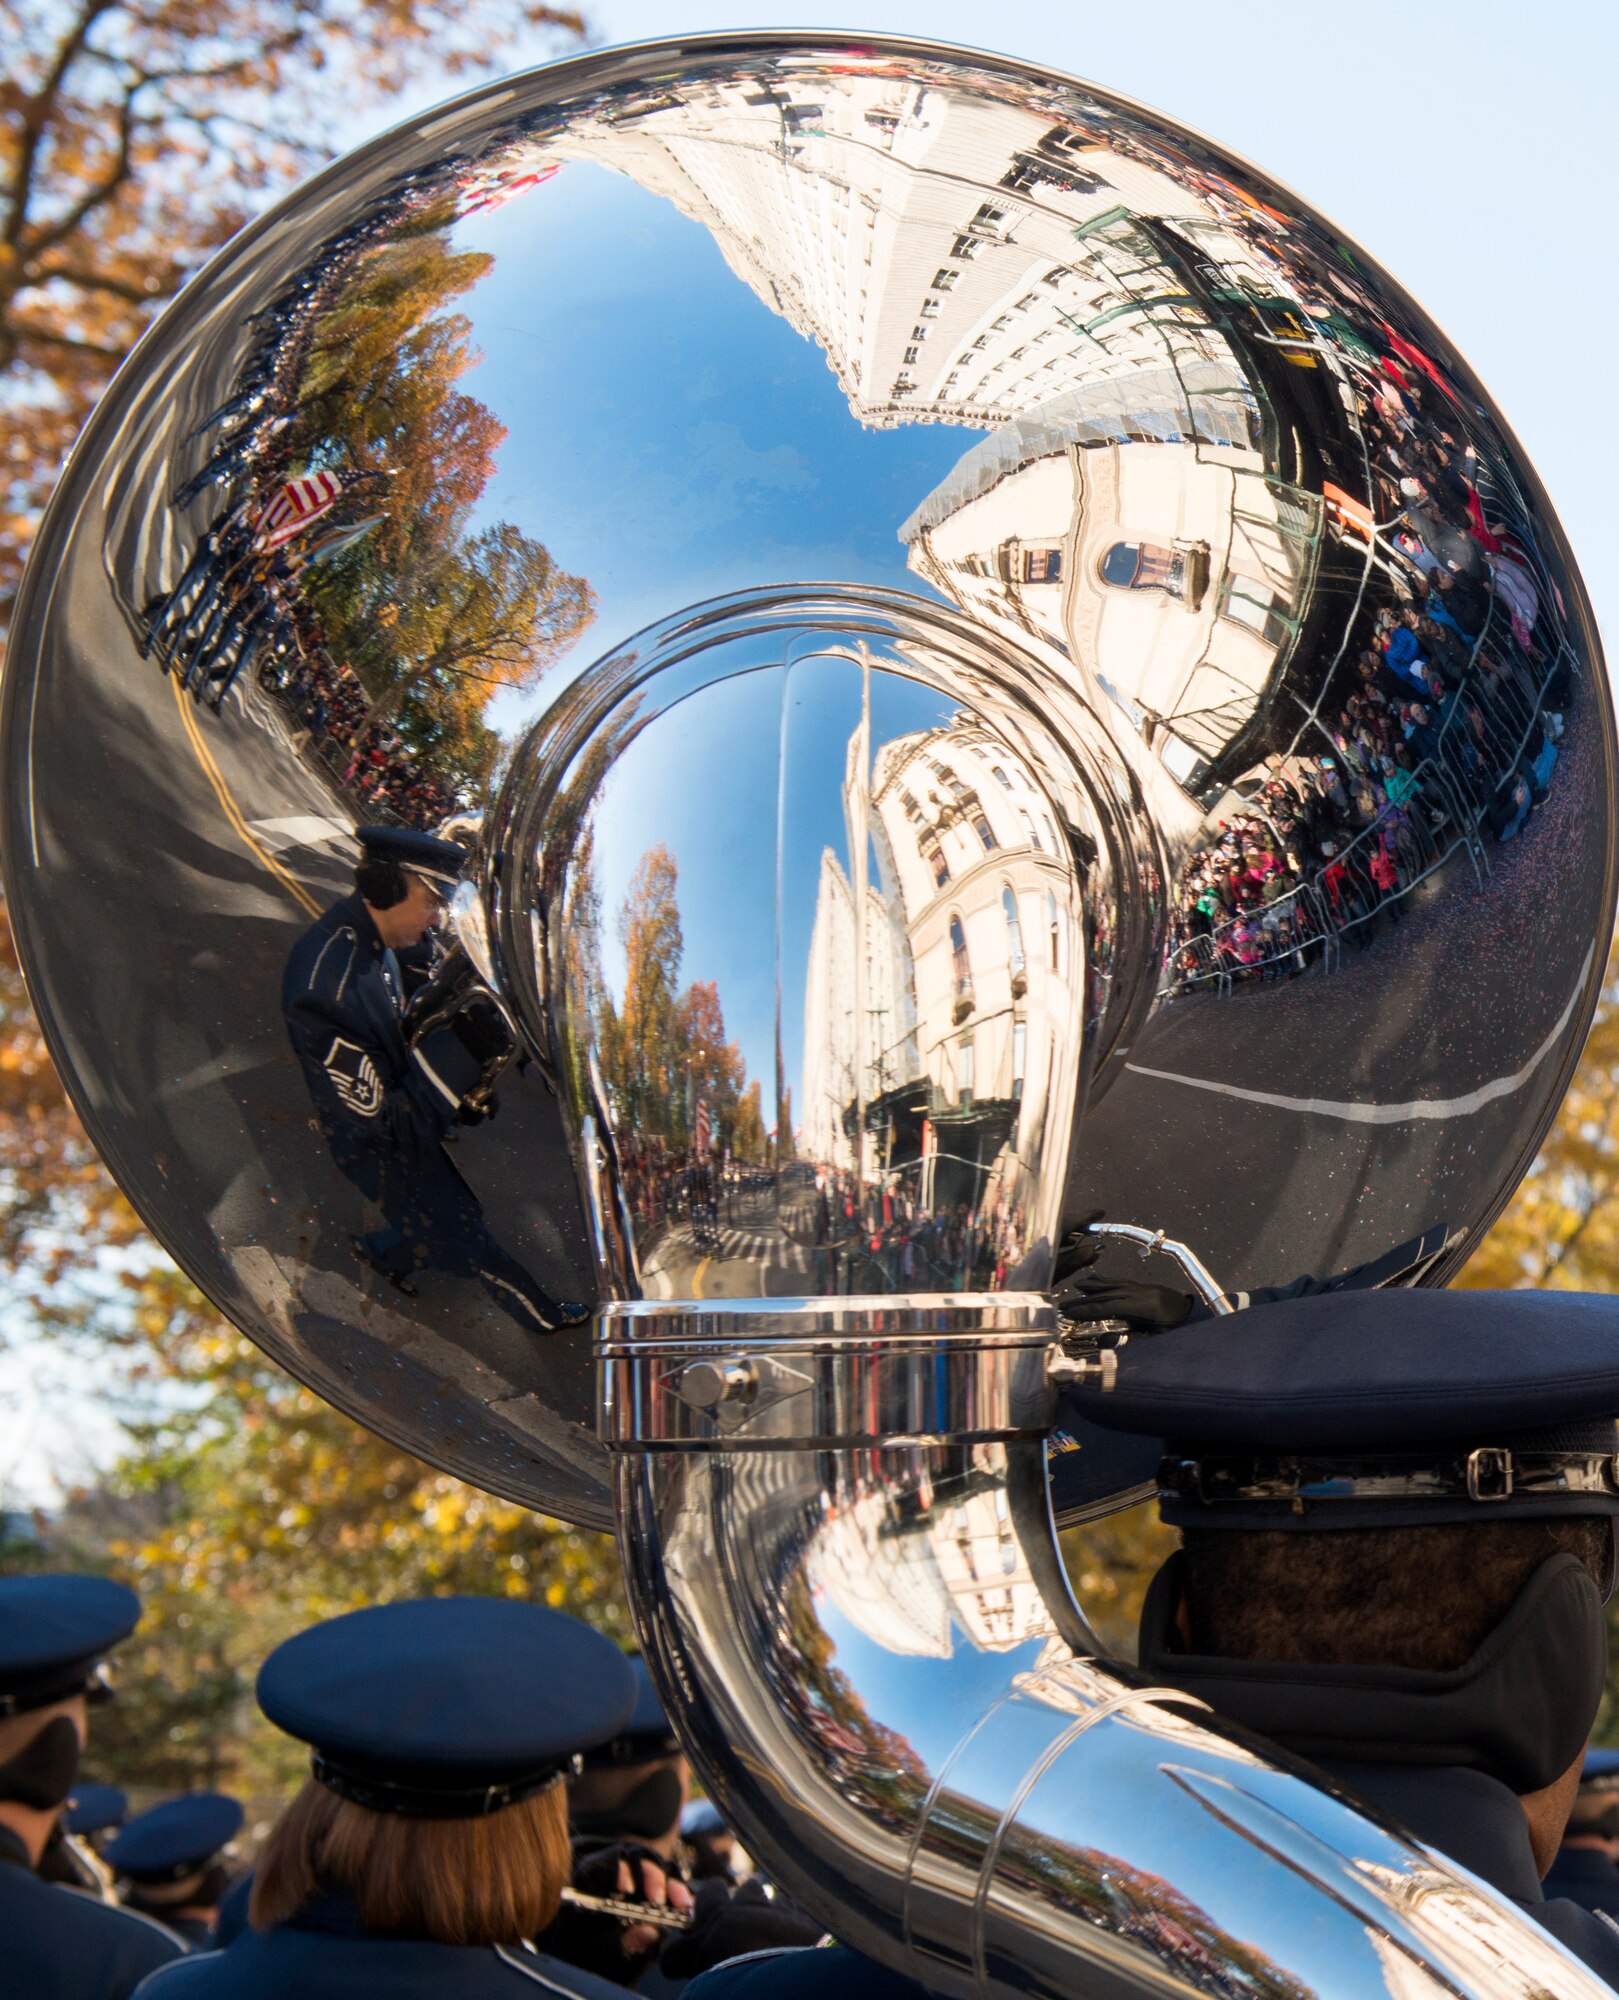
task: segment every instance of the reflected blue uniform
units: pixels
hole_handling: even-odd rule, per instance
[[[184,1945],[164,1928],[139,1916],[102,1903],[76,1890],[42,1880],[32,1871],[24,1842],[9,1829],[0,1828],[0,1991],[28,2000],[125,2000],[150,1973],[183,1955]]]
[[[334,1894],[302,1913],[298,1920],[263,1931],[245,1930],[226,1949],[195,1955],[154,1974],[139,1986],[140,2000],[345,2000],[541,2000],[629,2000],[626,1988],[524,1947],[462,1947],[415,1939],[389,1938],[362,1930],[351,1900]]]
[[[357,893],[336,901],[294,945],[283,976],[282,1009],[324,1135],[337,1168],[382,1212],[385,1225],[354,1240],[371,1266],[399,1283],[429,1269],[477,1279],[505,1312],[535,1330],[551,1331],[559,1322],[559,1310],[535,1279],[490,1236],[481,1208],[442,1146],[464,1096],[479,1082],[483,1070],[449,1028],[438,1029],[412,1050],[403,1031],[404,984],[396,955],[384,944],[362,898]]]

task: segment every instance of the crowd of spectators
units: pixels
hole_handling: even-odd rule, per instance
[[[1332,531],[1363,543],[1372,582],[1307,736],[1241,787],[1248,807],[1227,811],[1183,865],[1172,912],[1169,977],[1172,991],[1291,977],[1396,923],[1409,890],[1459,846],[1514,840],[1549,792],[1573,687],[1561,600],[1547,578],[1528,520],[1510,492],[1492,492],[1460,403],[1439,370],[1386,327],[1350,336],[1345,296],[1316,316],[1322,340],[1334,343],[1353,395],[1370,478],[1370,506],[1338,512]]]
[[[913,1290],[1002,1290],[1025,1247],[1022,1205],[963,1200],[924,1205],[914,1182],[893,1180],[881,1185],[863,1184],[854,1173],[827,1167],[818,1173],[814,1215],[814,1274],[818,1292],[831,1295]]]
[[[262,685],[279,698],[296,724],[293,741],[299,754],[316,753],[344,792],[369,820],[392,819],[411,826],[430,828],[461,808],[455,789],[441,778],[422,770],[396,728],[375,716],[362,685],[349,667],[332,661],[324,649],[315,646],[294,661],[274,660],[261,675]]]

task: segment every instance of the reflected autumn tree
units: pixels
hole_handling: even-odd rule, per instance
[[[315,332],[298,395],[290,442],[296,462],[331,467],[375,494],[385,517],[374,531],[304,575],[300,589],[334,659],[351,667],[367,691],[371,723],[396,729],[418,767],[463,788],[486,784],[500,746],[482,716],[498,690],[531,688],[595,615],[590,584],[560,567],[543,544],[508,521],[477,522],[476,512],[508,432],[486,405],[459,385],[478,360],[468,317],[449,308],[492,268],[488,254],[453,251],[445,222],[428,217],[365,252]]]
[[[619,913],[618,934],[626,962],[621,999],[601,991],[596,1004],[601,1069],[621,1130],[637,1134],[638,1142],[679,1155],[693,1147],[696,1106],[707,1105],[711,1143],[742,1163],[764,1163],[768,1146],[758,1080],[748,1083],[742,1051],[727,1035],[717,983],[702,980],[681,988],[684,941],[678,902],[678,863],[662,843],[641,856]]]

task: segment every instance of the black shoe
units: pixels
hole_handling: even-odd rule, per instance
[[[556,1301],[553,1309],[557,1328],[573,1327],[592,1319],[594,1307],[577,1301]]]

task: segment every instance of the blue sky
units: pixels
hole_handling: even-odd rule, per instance
[[[796,576],[914,588],[895,529],[981,432],[955,427],[857,428],[822,351],[765,306],[729,269],[708,231],[623,176],[588,162],[570,161],[556,180],[458,231],[457,246],[495,252],[494,271],[455,306],[472,320],[472,343],[484,357],[462,386],[495,408],[510,428],[479,513],[509,518],[542,535],[557,560],[588,575],[601,603],[585,657],[610,649],[651,621],[724,592]],[[815,478],[815,462],[835,452],[856,460],[836,492]],[[565,277],[551,288],[533,270],[536,250]]]

